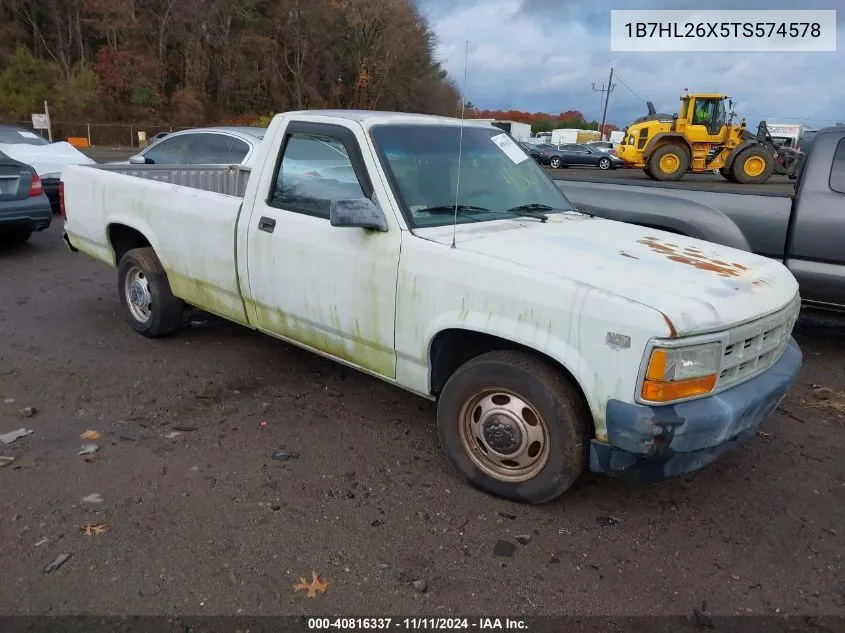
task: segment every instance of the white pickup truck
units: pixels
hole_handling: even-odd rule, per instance
[[[443,449],[456,470],[479,489],[521,502],[540,503],[562,494],[586,468],[622,477],[649,479],[696,470],[751,436],[792,385],[803,359],[791,333],[800,305],[797,282],[781,263],[748,252],[578,213],[546,174],[502,131],[490,125],[422,115],[347,111],[306,111],[276,115],[248,175],[237,167],[69,167],[62,173],[67,245],[117,268],[118,290],[132,328],[151,338],[178,331],[185,303],[308,349],[437,402],[437,426]]]

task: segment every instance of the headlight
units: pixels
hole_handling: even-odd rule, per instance
[[[651,402],[668,402],[703,395],[711,392],[715,388],[720,370],[723,351],[722,344],[717,342],[685,347],[670,348],[658,347],[653,348],[646,369],[641,391],[641,399]]]

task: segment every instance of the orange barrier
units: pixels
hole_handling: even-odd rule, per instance
[[[88,148],[89,146],[88,139],[85,137],[68,137],[66,141],[76,148]]]

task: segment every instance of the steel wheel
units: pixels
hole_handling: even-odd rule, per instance
[[[132,266],[125,277],[124,289],[127,305],[132,317],[142,323],[148,322],[152,315],[152,298],[148,281],[144,272],[136,266]]]
[[[759,177],[766,169],[766,162],[761,156],[751,155],[744,163],[743,168],[746,175],[751,178]]]
[[[466,400],[459,416],[459,433],[462,446],[475,465],[489,476],[504,482],[521,482],[531,479],[545,466],[549,456],[549,433],[546,423],[535,407],[518,395],[508,390],[496,388],[478,392]]]

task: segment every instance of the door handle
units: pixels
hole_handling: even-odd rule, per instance
[[[275,227],[276,221],[273,219],[262,216],[259,221],[258,228],[262,231],[269,233],[272,233]]]

